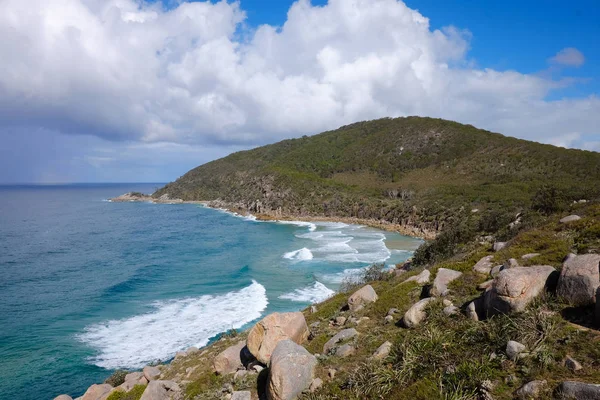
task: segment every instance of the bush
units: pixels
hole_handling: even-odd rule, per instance
[[[435,239],[420,246],[416,251],[413,258],[413,263],[416,267],[430,265],[436,262],[443,260],[452,256],[457,252],[459,245],[473,240],[476,235],[476,231],[468,221],[453,226],[449,229],[444,231]]]
[[[120,385],[125,382],[125,377],[129,372],[130,371],[120,370],[116,370],[113,374],[104,381],[104,383],[109,384],[114,387],[116,387]]]
[[[116,391],[111,394],[106,400],[139,400],[142,396],[146,388],[146,385],[135,385],[133,389],[128,392]]]
[[[532,199],[532,209],[544,214],[548,215],[562,211],[566,209],[568,204],[567,197],[563,191],[552,185],[544,185],[536,192]]]

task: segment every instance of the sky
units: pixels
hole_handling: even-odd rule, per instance
[[[450,119],[511,136],[571,148],[600,151],[600,1],[508,0],[497,2],[467,0],[322,0],[276,1],[84,0],[0,0],[0,183],[143,182],[171,182],[193,167],[231,153],[288,138],[314,134],[360,120],[417,115]]]

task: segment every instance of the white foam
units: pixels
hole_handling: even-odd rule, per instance
[[[339,284],[345,281],[358,281],[361,277],[367,267],[362,268],[350,269],[346,269],[339,273],[321,275],[321,279],[327,282],[335,284]]]
[[[310,222],[302,221],[276,221],[277,223],[282,224],[290,225],[294,225],[302,227],[307,227],[310,232],[314,232],[317,228],[316,224]]]
[[[317,281],[312,285],[301,289],[297,289],[292,292],[279,296],[280,299],[284,299],[289,300],[296,302],[311,303],[316,303],[321,302],[329,298],[335,294],[335,292],[327,287],[323,284]]]
[[[98,350],[98,355],[90,359],[94,364],[107,369],[128,368],[140,368],[150,362],[158,360],[167,360],[173,357],[176,352],[192,346],[202,347],[206,345],[211,337],[231,329],[238,329],[261,316],[268,304],[265,288],[254,280],[251,285],[240,290],[221,295],[207,295],[199,297],[157,302],[153,304],[155,310],[146,314],[120,320],[113,320],[87,327],[84,333],[78,336],[79,340]]]
[[[283,256],[283,258],[292,260],[301,261],[311,260],[313,259],[313,255],[311,251],[307,248],[303,248],[298,250],[286,253]]]

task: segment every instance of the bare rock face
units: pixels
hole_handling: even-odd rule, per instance
[[[356,311],[363,307],[367,304],[377,301],[378,297],[375,291],[371,285],[366,285],[351,295],[348,299],[348,306],[351,311]]]
[[[392,347],[392,343],[388,341],[386,341],[375,351],[371,358],[374,360],[382,360],[386,358],[390,354]]]
[[[542,393],[547,385],[547,380],[538,380],[536,381],[532,381],[527,383],[520,388],[515,392],[516,397],[522,399],[537,399]]]
[[[488,275],[490,274],[493,267],[494,266],[492,260],[493,260],[493,256],[488,256],[482,258],[482,259],[477,262],[473,268],[473,271],[484,275]]]
[[[577,215],[571,215],[566,217],[565,217],[560,220],[560,223],[564,224],[577,221],[581,219],[581,217]]]
[[[274,313],[267,316],[253,327],[248,334],[247,343],[248,349],[253,356],[262,363],[268,365],[270,361],[271,355],[279,342],[283,340],[290,339],[298,344],[302,344],[309,336],[310,332],[306,323],[304,316],[301,312],[294,312],[290,313]]]
[[[559,394],[558,398],[563,399],[600,400],[600,385],[596,384],[592,384],[580,382],[568,381],[564,381],[559,387],[557,391]]]
[[[95,384],[90,386],[81,399],[82,400],[105,400],[113,389],[112,385],[106,384]]]
[[[552,266],[533,266],[531,267],[521,267],[506,269],[500,272],[489,290],[485,292],[484,299],[484,303],[486,314],[490,316],[502,313],[522,312],[526,306],[543,292],[546,286],[550,284],[556,271]]]
[[[557,295],[577,306],[581,306],[596,303],[596,291],[600,285],[600,255],[596,254],[592,254],[578,255],[570,254],[563,264],[557,287]]]
[[[213,366],[216,373],[220,375],[225,375],[235,373],[237,369],[243,366],[242,362],[242,358],[241,354],[245,346],[245,341],[241,341],[234,345],[229,347],[222,352],[218,354],[215,358],[213,362]]]
[[[176,383],[171,381],[154,380],[149,383],[142,396],[139,400],[179,400],[181,397],[181,389]]]
[[[353,338],[359,334],[354,328],[348,328],[350,329],[345,329],[341,331],[334,336],[328,341],[327,341],[323,347],[323,354],[328,355],[331,351],[331,350],[335,348],[337,344]]]
[[[267,389],[267,398],[270,400],[293,400],[304,391],[309,388],[314,378],[314,374],[317,363],[317,359],[305,349],[291,340],[287,339],[279,342],[273,352],[271,359]]]
[[[416,283],[421,285],[429,283],[431,274],[429,270],[423,270],[420,274],[411,277],[405,280],[404,283],[409,282],[416,282]]]
[[[160,376],[161,372],[159,368],[154,366],[147,366],[143,368],[143,373],[145,378],[149,381],[157,380]]]
[[[448,291],[448,285],[453,281],[459,278],[462,274],[461,272],[449,269],[444,268],[440,268],[437,272],[436,277],[430,290],[429,291],[430,296],[443,296],[447,295]]]
[[[143,386],[147,385],[149,381],[148,381],[143,372],[134,372],[126,375],[124,383],[118,386],[119,389],[127,392],[134,388],[134,386],[139,385],[143,385]]]
[[[426,318],[426,314],[425,310],[427,306],[430,302],[435,300],[432,298],[427,298],[421,300],[413,305],[405,314],[403,319],[404,325],[408,328],[413,328],[417,326]]]

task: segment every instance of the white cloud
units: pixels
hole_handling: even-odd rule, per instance
[[[578,49],[574,48],[564,48],[558,52],[555,56],[550,59],[550,62],[560,65],[567,66],[579,67],[583,65],[585,61],[585,57]]]
[[[531,140],[562,143],[577,134],[597,134],[600,123],[600,100],[596,97],[555,101],[545,100],[549,92],[561,84],[538,76],[516,72],[473,68],[467,58],[470,34],[453,27],[432,31],[426,18],[397,0],[330,0],[328,6],[314,7],[306,0],[294,3],[282,28],[264,25],[250,32],[244,25],[243,3],[186,2],[170,10],[132,0],[1,0],[0,13],[0,129],[34,127],[71,134],[89,134],[111,140],[149,143],[168,142],[183,145],[254,145],[303,134],[315,133],[359,120],[390,116],[419,115],[447,118]],[[578,66],[584,57],[574,49],[564,49],[554,59],[557,64]],[[107,160],[90,158],[97,163]]]

